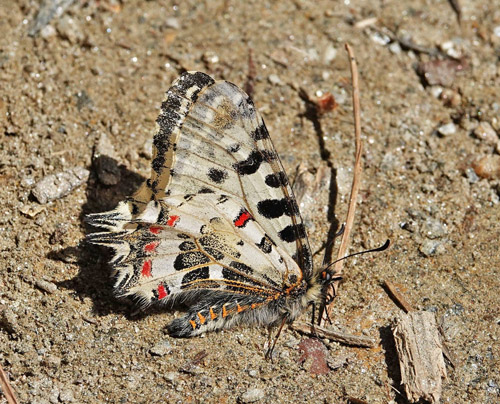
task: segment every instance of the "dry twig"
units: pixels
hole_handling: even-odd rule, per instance
[[[18,401],[13,389],[10,384],[9,379],[0,364],[0,384],[1,390],[3,393],[6,399],[9,404],[19,404],[19,401]]]
[[[352,346],[357,346],[361,347],[372,348],[376,345],[374,341],[369,337],[361,336],[354,335],[331,330],[316,325],[314,326],[309,323],[305,323],[297,321],[290,325],[290,328],[300,332],[318,336],[323,338],[327,338],[335,341],[341,343]]]
[[[362,151],[361,130],[360,109],[358,72],[354,52],[347,43],[345,46],[349,56],[353,90],[352,94],[353,102],[353,109],[355,128],[355,144],[356,148],[355,155],[355,163],[353,176],[353,180],[348,209],[345,227],[338,253],[337,258],[342,258],[345,254],[348,248],[350,232],[353,226],[356,205],[360,184],[362,167],[361,160]],[[336,276],[341,276],[343,269],[343,261],[338,261],[334,267],[334,272]],[[335,296],[338,289],[339,281],[335,281],[330,288],[327,294]],[[331,304],[326,307],[327,316],[323,315],[321,319],[320,325],[324,325],[326,319],[331,313],[333,309],[333,305]]]
[[[415,310],[411,304],[407,301],[403,294],[398,291],[393,283],[384,279],[383,285],[387,290],[392,299],[407,313]]]

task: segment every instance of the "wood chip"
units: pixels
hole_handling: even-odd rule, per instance
[[[439,403],[442,389],[442,379],[446,377],[446,371],[439,334],[435,318],[433,313],[421,311],[417,311],[399,315],[393,327],[393,333],[399,358],[401,373],[401,380],[406,392],[407,397],[410,402],[416,402],[423,399],[433,403]]]

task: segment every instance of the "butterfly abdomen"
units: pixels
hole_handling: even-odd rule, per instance
[[[280,317],[279,309],[277,302],[271,301],[260,296],[243,296],[238,294],[224,293],[216,293],[191,306],[187,314],[182,317],[174,320],[168,325],[168,331],[171,336],[178,337],[191,337],[208,331],[217,330],[240,324],[250,325],[267,324],[271,324],[277,321]]]

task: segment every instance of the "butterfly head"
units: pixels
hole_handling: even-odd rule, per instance
[[[343,278],[339,274],[335,273],[333,268],[331,267],[325,267],[319,274],[319,281],[322,286],[326,287],[330,285],[331,283],[336,282],[340,282]]]

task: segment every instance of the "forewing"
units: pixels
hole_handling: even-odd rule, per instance
[[[128,211],[141,212],[150,200],[160,201],[170,195],[187,195],[212,192],[221,195],[228,195],[246,208],[261,226],[269,238],[277,243],[295,259],[307,276],[312,271],[312,262],[305,231],[288,179],[272,143],[264,123],[249,97],[235,85],[225,81],[216,82],[204,73],[189,72],[182,75],[167,92],[167,98],[162,105],[162,111],[157,121],[158,129],[154,139],[154,154],[151,177],[128,204]]]

